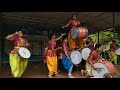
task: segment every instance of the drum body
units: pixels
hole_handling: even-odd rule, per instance
[[[23,58],[27,58],[26,59],[30,58],[31,54],[29,50],[26,48],[22,47],[18,50],[18,54]]]
[[[109,69],[109,73],[114,74],[116,71],[116,69],[112,63],[106,60],[102,62],[102,63],[106,65],[106,67]]]
[[[70,55],[71,61],[75,64],[79,64],[82,60],[82,56],[80,52],[76,50],[72,51]]]
[[[117,71],[116,70],[113,64],[110,62],[106,60],[101,63],[95,63],[94,66],[99,69],[93,70],[95,69],[92,69],[92,73],[94,77],[98,77],[103,78],[104,76],[104,74],[108,73],[113,74]]]
[[[72,39],[80,38],[84,38],[83,39],[87,37],[88,35],[88,29],[84,27],[73,27],[71,30],[71,35]]]
[[[116,74],[114,74],[106,73],[105,75],[104,73],[104,78],[120,78],[120,75]]]
[[[115,50],[115,53],[118,55],[120,55],[120,48],[119,48]]]
[[[82,58],[85,60],[87,60],[91,51],[89,48],[86,48],[82,49],[81,55],[82,53]]]

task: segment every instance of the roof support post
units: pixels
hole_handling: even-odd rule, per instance
[[[114,41],[116,38],[115,32],[116,34],[115,27],[115,15],[113,11],[112,15],[113,13],[113,30],[114,34],[113,35]]]
[[[99,36],[100,32],[98,30],[98,44],[99,42]]]
[[[0,13],[0,73],[2,70],[2,13]]]

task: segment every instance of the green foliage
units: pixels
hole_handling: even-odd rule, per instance
[[[114,33],[110,31],[101,31],[99,35],[99,39],[101,44],[103,45],[103,50],[106,51],[109,49],[111,42],[113,38]],[[97,33],[95,34],[91,34],[90,36],[93,40],[93,41],[97,43],[98,41],[98,34]],[[116,41],[119,46],[120,46],[120,36],[117,32],[116,34]]]

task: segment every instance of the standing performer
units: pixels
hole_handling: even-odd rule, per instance
[[[90,55],[89,56],[86,63],[86,70],[81,70],[81,73],[82,75],[93,76],[92,73],[92,68],[96,69],[94,66],[94,64],[98,62],[102,62],[103,60],[101,56],[100,55],[101,50],[102,52],[102,48],[101,44],[96,44],[95,46],[95,50],[91,51]]]
[[[23,32],[21,31],[17,31],[19,32],[16,32],[13,34],[7,36],[6,39],[9,40],[13,41],[14,43],[14,49],[10,52],[9,57],[10,61],[10,65],[13,77],[17,78],[20,77],[21,77],[21,76],[25,70],[28,62],[28,59],[25,59],[20,56],[19,57],[18,50],[22,47],[26,47],[26,48],[30,46],[30,45],[27,40],[23,37]]]
[[[94,49],[94,44],[92,40],[92,38],[88,37],[86,43],[86,47],[90,49],[92,52]]]
[[[111,60],[114,61],[114,64],[117,64],[117,56],[115,52],[116,48],[117,49],[116,45],[116,41],[114,40],[112,40],[112,44],[110,45],[110,49],[108,51],[108,55]]]
[[[62,62],[65,69],[68,70],[68,78],[74,78],[71,73],[72,73],[73,68],[73,64],[70,60],[70,56],[68,44],[67,42],[67,38],[65,36],[62,41],[63,41],[62,44],[63,52],[62,56],[64,56],[62,58]]]
[[[57,58],[56,51],[63,48],[60,47],[56,48],[55,49],[56,45],[56,41],[60,40],[65,34],[62,34],[60,37],[56,38],[55,37],[54,33],[53,36],[52,34],[49,42],[48,41],[47,49],[48,47],[46,54],[46,59],[47,65],[49,72],[49,73],[48,77],[51,78],[52,78],[53,74],[55,74],[55,76],[59,76],[57,71],[58,69],[58,65],[57,61],[58,63]]]
[[[82,48],[84,47],[84,40],[79,38],[76,40],[72,39],[70,32],[71,34],[71,29],[68,35],[68,44],[70,48],[70,50],[72,50],[76,48],[77,44],[77,41],[81,49]],[[73,15],[71,20],[69,20],[68,24],[67,24],[61,28],[63,28],[68,27],[70,24],[71,28],[80,26],[80,21],[78,20],[76,15]],[[78,39],[79,39],[79,40],[78,41]]]

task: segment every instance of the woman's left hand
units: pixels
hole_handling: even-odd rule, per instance
[[[64,34],[66,33],[62,34],[62,36],[66,35]]]

